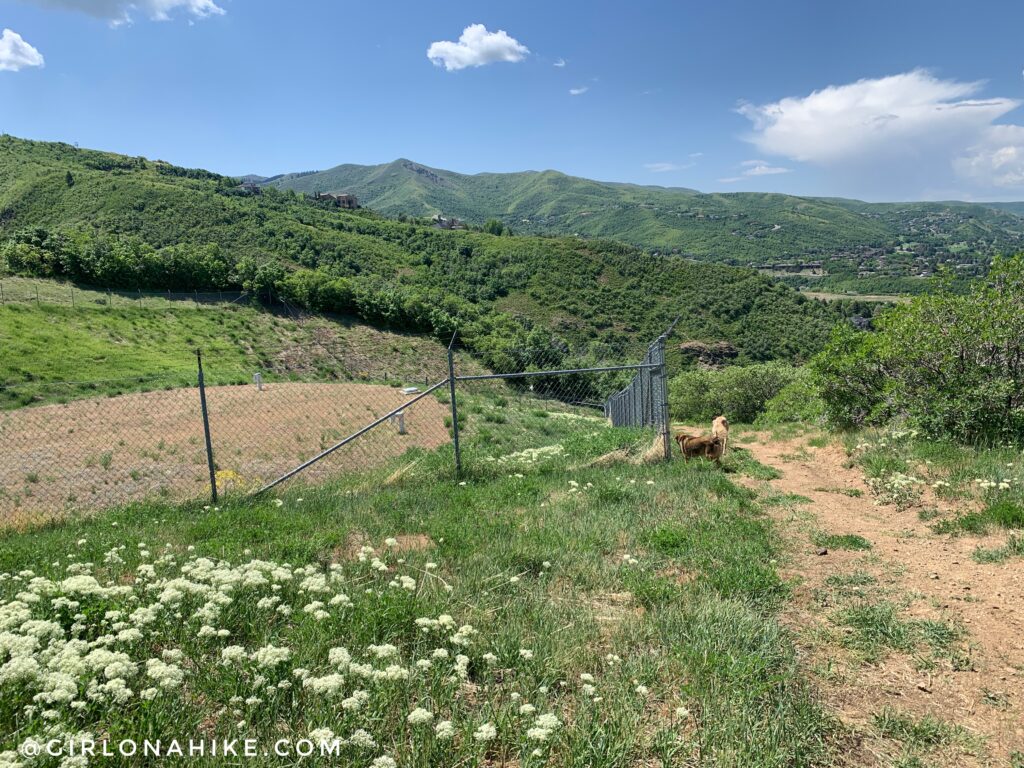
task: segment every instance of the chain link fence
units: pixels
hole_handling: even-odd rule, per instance
[[[103,307],[115,308],[140,307],[150,309],[165,309],[185,307],[209,307],[226,304],[248,302],[252,294],[235,291],[150,291],[106,288],[102,287],[66,284],[31,278],[7,277],[0,281],[0,306],[20,304],[51,305],[85,309]]]
[[[330,377],[315,374],[296,378],[220,365],[218,359],[201,359],[196,368],[145,377],[73,382],[23,382],[0,387],[0,527],[27,527],[51,520],[155,498],[178,501],[206,498],[212,505],[231,495],[276,492],[296,483],[314,485],[330,478],[352,483],[353,491],[373,491],[411,472],[428,471],[439,478],[460,476],[464,457],[476,468],[511,466],[557,450],[565,437],[615,426],[646,427],[667,438],[667,407],[660,423],[657,397],[640,420],[624,421],[614,416],[634,391],[641,395],[664,386],[664,337],[638,362],[628,362],[634,350],[597,345],[573,352],[541,348],[508,350],[492,371],[484,370],[475,358],[453,347],[412,371],[407,361],[390,373],[383,364]],[[586,364],[565,368],[565,359],[580,360]]]

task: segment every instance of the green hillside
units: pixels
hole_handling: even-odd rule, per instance
[[[443,231],[412,223],[387,220],[369,211],[340,211],[291,192],[270,189],[247,195],[232,178],[148,160],[2,136],[0,146],[0,258],[8,271],[102,286],[186,290],[246,289],[263,296],[281,297],[312,310],[350,314],[376,326],[448,337],[458,328],[461,341],[492,367],[515,365],[518,348],[529,346],[559,353],[597,341],[631,349],[657,335],[679,313],[681,338],[730,341],[739,349],[739,360],[802,359],[818,348],[839,314],[753,272],[652,255],[623,245],[603,241]]]
[[[30,403],[70,400],[81,396],[112,395],[135,389],[151,390],[196,383],[196,348],[202,349],[207,379],[211,384],[248,383],[256,371],[268,380],[368,380],[410,385],[440,379],[447,374],[445,346],[432,338],[377,329],[349,318],[299,317],[258,307],[226,303],[200,308],[108,307],[80,302],[76,307],[47,303],[44,284],[42,304],[20,303],[0,306],[0,410]]]
[[[688,189],[597,182],[570,176],[554,171],[466,175],[427,167],[404,159],[377,166],[342,165],[319,173],[289,174],[267,180],[268,185],[310,193],[343,190],[356,194],[365,205],[388,215],[429,216],[436,213],[450,214],[478,224],[496,216],[515,231],[527,233],[573,234],[609,238],[648,248],[676,249],[684,253],[738,263],[755,262],[814,248],[854,246],[866,242],[883,242],[888,231],[873,221],[823,201],[780,195],[741,194],[709,195]]]
[[[979,205],[996,210],[1004,211],[1019,216],[1024,216],[1024,202],[1018,201],[1010,202],[992,202],[980,203]]]
[[[985,262],[992,253],[1014,250],[1024,244],[1024,223],[1013,204],[917,203],[869,204],[854,200],[811,198],[759,193],[702,194],[694,190],[599,182],[565,175],[554,171],[465,175],[401,160],[378,166],[341,165],[325,171],[282,175],[263,182],[277,188],[306,192],[346,191],[356,194],[364,205],[388,215],[428,216],[438,213],[457,216],[477,225],[496,217],[517,232],[579,235],[614,239],[648,249],[668,250],[699,258],[741,265],[808,260],[828,262],[825,268],[845,279],[867,271],[875,278],[908,277],[935,271],[940,264]],[[896,257],[879,266],[870,262],[904,249],[915,253],[909,263]]]

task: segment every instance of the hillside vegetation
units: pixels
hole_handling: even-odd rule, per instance
[[[566,350],[596,341],[633,348],[654,338],[679,313],[681,337],[730,341],[739,349],[739,360],[803,359],[820,347],[839,314],[755,273],[657,256],[615,243],[564,238],[497,236],[479,232],[454,232],[384,219],[372,212],[342,212],[293,193],[267,189],[257,196],[241,193],[233,179],[155,161],[2,136],[0,150],[0,259],[10,272],[117,287],[171,289],[243,289],[284,298],[315,311],[350,313],[376,326],[434,334],[447,340],[457,328],[462,342],[497,369],[515,364],[513,351],[525,347]]]
[[[703,194],[691,189],[598,182],[551,172],[458,174],[402,159],[378,166],[341,165],[322,172],[283,175],[264,182],[277,188],[307,192],[350,191],[366,205],[388,215],[429,216],[439,212],[479,224],[496,217],[517,232],[580,235],[613,239],[651,250],[666,250],[706,260],[737,264],[821,261],[831,277],[822,287],[849,287],[867,279],[876,291],[920,291],[924,286],[913,277],[934,272],[942,265],[955,266],[967,276],[978,274],[992,254],[1012,250],[1024,243],[1024,222],[1013,204],[917,203],[868,204],[853,200],[812,198],[757,193]],[[806,277],[801,283],[812,284],[819,282]]]
[[[250,306],[225,305],[200,309],[101,308],[22,304],[0,307],[0,408],[102,394],[113,395],[132,390],[196,384],[196,348],[203,351],[207,379],[210,384],[245,383],[258,371],[267,379],[367,380],[414,383],[442,378],[446,373],[446,348],[434,339],[378,329],[351,319],[310,317],[296,318]]]

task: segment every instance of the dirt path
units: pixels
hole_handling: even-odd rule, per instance
[[[802,437],[773,442],[767,434],[746,434],[735,441],[762,463],[778,469],[782,477],[768,482],[745,479],[747,485],[765,494],[797,494],[811,501],[769,506],[792,547],[786,575],[795,582],[795,599],[787,620],[795,631],[807,664],[824,701],[851,731],[851,749],[843,758],[847,765],[892,765],[901,747],[880,736],[872,718],[887,706],[918,718],[929,715],[963,727],[983,738],[981,745],[964,750],[963,744],[940,746],[914,765],[1020,766],[1011,756],[1024,750],[1024,570],[1019,560],[999,565],[976,563],[971,554],[982,540],[977,537],[952,538],[934,534],[913,510],[901,511],[876,504],[858,469],[848,467],[846,452],[836,445],[814,448]],[[891,651],[869,664],[842,646],[850,630],[835,621],[838,611],[856,601],[881,599],[901,606],[900,619],[937,619],[965,629],[964,637],[949,654],[924,660],[918,655]],[[832,534],[857,534],[872,544],[869,551],[830,550],[822,555],[811,539],[816,531]],[[836,593],[835,585],[854,572],[871,575],[876,580],[867,594]]]

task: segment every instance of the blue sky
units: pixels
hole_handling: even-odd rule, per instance
[[[550,168],[595,179],[698,188],[705,191],[769,191],[882,199],[1024,199],[1024,55],[1019,42],[1024,5],[1016,2],[870,1],[849,2],[454,2],[450,3],[220,0],[0,0],[0,131],[26,138],[60,140],[234,174],[323,169],[342,162],[380,163],[404,156],[429,165],[468,173]]]

